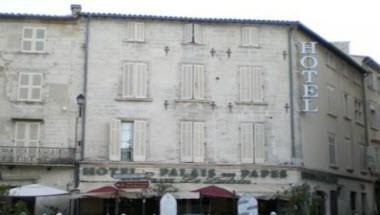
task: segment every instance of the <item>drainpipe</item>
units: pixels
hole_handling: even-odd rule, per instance
[[[293,56],[292,49],[292,38],[293,32],[296,28],[298,24],[293,24],[289,27],[288,32],[288,63],[289,83],[289,99],[290,121],[290,125],[291,145],[291,157],[292,159],[296,158],[295,136],[295,131],[294,114],[295,110],[294,109],[294,92],[293,85],[294,87],[293,78],[293,63],[292,54]]]

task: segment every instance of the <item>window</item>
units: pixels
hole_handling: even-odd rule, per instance
[[[148,67],[146,63],[136,63],[130,62],[124,64],[124,69],[122,77],[122,97],[125,98],[147,98],[148,96]]]
[[[23,29],[22,38],[21,51],[24,52],[35,52],[40,53],[45,52],[46,46],[45,48],[46,36],[46,28],[25,27],[24,27]]]
[[[333,133],[328,133],[328,138],[329,154],[329,161],[330,165],[335,166],[337,165],[336,151],[336,135]]]
[[[30,73],[20,72],[19,75],[18,80],[18,84],[17,97],[19,101],[41,101],[42,97],[42,81],[43,77],[41,73]]]
[[[350,201],[351,211],[354,212],[355,212],[357,208],[356,203],[356,192],[351,191],[350,194]]]
[[[362,211],[361,213],[362,215],[366,215],[367,213],[367,197],[366,193],[361,193],[361,207]]]
[[[189,43],[202,44],[203,42],[203,37],[202,26],[198,24],[185,24],[184,27],[184,32],[183,37],[184,43]]]
[[[363,117],[362,102],[360,99],[355,99],[354,105],[355,119],[358,122],[363,122]]]
[[[33,162],[38,161],[39,150],[38,149],[40,142],[40,132],[41,122],[37,121],[15,121],[14,128],[14,139],[15,147],[13,151],[13,158],[19,162]]]
[[[376,80],[376,88],[379,93],[380,91],[380,77],[377,77]]]
[[[265,124],[257,122],[256,123],[250,122],[244,122],[240,124],[240,139],[241,161],[243,163],[263,163],[265,160],[266,147],[265,144]]]
[[[336,97],[336,92],[335,87],[334,87],[330,85],[327,86],[328,103],[328,113],[334,115],[335,117],[336,113],[336,107],[337,109],[336,104],[337,106]]]
[[[204,67],[203,65],[193,64],[183,64],[181,70],[181,99],[198,99],[200,100],[205,99],[205,76]]]
[[[127,25],[127,41],[133,41],[140,42],[144,42],[145,37],[144,28],[144,23],[140,22],[128,22]]]
[[[337,191],[330,191],[330,213],[331,215],[335,215],[338,214],[338,196]]]
[[[330,52],[327,52],[326,62],[327,66],[333,69],[336,69],[336,60],[334,54]]]
[[[347,93],[344,93],[343,98],[343,109],[345,118],[351,120],[353,118],[354,112],[354,106],[353,97]]]
[[[109,152],[109,156],[110,160],[118,161],[122,160],[133,161],[146,161],[147,136],[147,122],[144,120],[139,120],[123,121],[118,119],[114,119],[110,124],[109,139],[110,137]]]
[[[369,102],[368,103],[368,107],[370,116],[369,119],[370,124],[371,128],[378,129],[380,128],[380,105],[372,101],[371,101]]]
[[[259,45],[259,29],[255,27],[242,27],[241,32],[241,45],[244,46],[251,46],[258,47]]]
[[[368,167],[367,164],[367,146],[360,144],[360,167],[362,172],[366,172]]]
[[[183,162],[203,162],[205,155],[205,147],[206,143],[205,134],[205,122],[187,121],[181,121],[180,124],[180,160]]]
[[[344,123],[344,133],[345,131],[344,139],[344,143],[345,155],[344,160],[346,165],[346,169],[349,171],[353,171],[354,162],[353,155],[353,132],[352,125],[351,121],[347,120],[345,120]]]
[[[374,73],[373,72],[369,72],[371,73],[368,73],[368,75],[366,79],[367,83],[367,86],[369,89],[376,90],[376,77]]]
[[[262,67],[246,66],[240,66],[239,69],[239,101],[244,102],[263,102],[264,100],[263,74],[261,68]]]

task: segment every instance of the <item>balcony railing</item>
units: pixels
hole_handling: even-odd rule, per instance
[[[0,163],[28,164],[73,164],[75,160],[75,148],[64,148],[42,147],[27,147],[5,146],[0,146]]]

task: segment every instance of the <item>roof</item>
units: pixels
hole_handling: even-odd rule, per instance
[[[66,20],[77,19],[81,17],[111,18],[120,19],[130,19],[149,20],[172,21],[187,22],[210,23],[220,23],[243,24],[259,24],[274,25],[293,26],[298,29],[302,31],[313,39],[321,44],[329,50],[337,55],[343,59],[359,71],[363,73],[367,73],[365,69],[348,55],[342,51],[334,45],[326,40],[315,32],[298,21],[274,20],[245,19],[219,18],[202,18],[190,17],[168,16],[144,15],[125,14],[113,13],[104,13],[84,12],[80,12],[78,16],[70,15],[58,16],[60,15],[48,15],[34,14],[12,13],[0,13],[0,18],[20,18],[25,19],[29,18],[42,19],[62,19]]]

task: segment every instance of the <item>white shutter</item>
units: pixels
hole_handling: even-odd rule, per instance
[[[205,95],[205,79],[204,66],[202,65],[194,65],[194,70],[193,74],[194,78],[193,84],[194,82],[193,90],[194,88],[194,99],[204,99]]]
[[[134,95],[134,87],[135,83],[134,82],[134,64],[132,63],[126,63],[124,66],[123,78],[122,89],[122,96],[125,97],[133,97]]]
[[[15,125],[15,140],[16,146],[25,146],[27,137],[27,124],[24,122],[16,122]]]
[[[242,27],[241,30],[241,45],[244,46],[249,46],[249,27]]]
[[[40,123],[28,123],[29,125],[28,144],[29,147],[38,147],[39,143],[40,135]]]
[[[253,92],[252,93],[253,97],[253,101],[258,102],[263,102],[264,98],[263,94],[263,79],[262,72],[261,68],[257,67],[253,67],[252,70],[252,79],[253,84],[252,88]]]
[[[113,161],[119,161],[121,158],[120,140],[121,134],[120,135],[121,127],[121,121],[117,119],[113,119],[110,124],[109,133],[109,159]]]
[[[263,123],[254,123],[254,133],[255,157],[255,162],[258,163],[263,163],[265,160],[266,147],[265,144],[265,124]]]
[[[138,41],[143,42],[144,40],[145,35],[144,30],[145,30],[144,23],[135,23],[135,40]]]
[[[183,37],[184,43],[189,43],[193,42],[193,24],[185,24],[184,26]]]
[[[194,25],[194,42],[198,44],[202,44],[203,42],[203,37],[202,26],[198,24],[194,24],[193,27]]]
[[[135,22],[128,22],[127,25],[127,40],[130,41],[134,41],[135,39],[135,30],[136,32],[135,26]]]
[[[205,152],[205,124],[202,122],[194,122],[193,125],[193,152],[194,162],[204,162]]]
[[[146,159],[147,138],[147,121],[137,120],[135,122],[134,120],[133,139],[133,160],[136,161],[145,161]]]
[[[192,141],[193,143],[192,136],[193,133],[192,128],[192,122],[186,121],[182,121],[180,125],[180,132],[181,150],[180,148],[181,156],[181,161],[186,162],[192,162],[193,160],[193,154]]]
[[[348,107],[347,105],[348,111],[348,116],[350,119],[354,119],[354,98],[350,95],[348,95]]]
[[[252,75],[250,71],[250,68],[246,66],[241,66],[243,67],[239,67],[239,100],[245,102],[252,101]]]
[[[144,63],[138,63],[137,65],[136,63],[135,72],[134,74],[135,78],[134,83],[135,87],[134,91],[137,98],[146,98],[147,96],[147,65]]]
[[[244,163],[253,163],[254,161],[254,144],[253,123],[241,123],[240,126],[240,142],[241,158],[241,162]]]
[[[183,64],[181,70],[181,99],[192,99],[193,97],[193,65],[187,64]]]
[[[259,46],[259,32],[258,28],[254,27],[249,27],[249,45],[254,46]]]
[[[30,74],[26,73],[21,73],[19,74],[18,87],[18,92],[17,96],[18,100],[28,100],[30,92],[30,90],[29,86],[31,82],[31,79]]]

